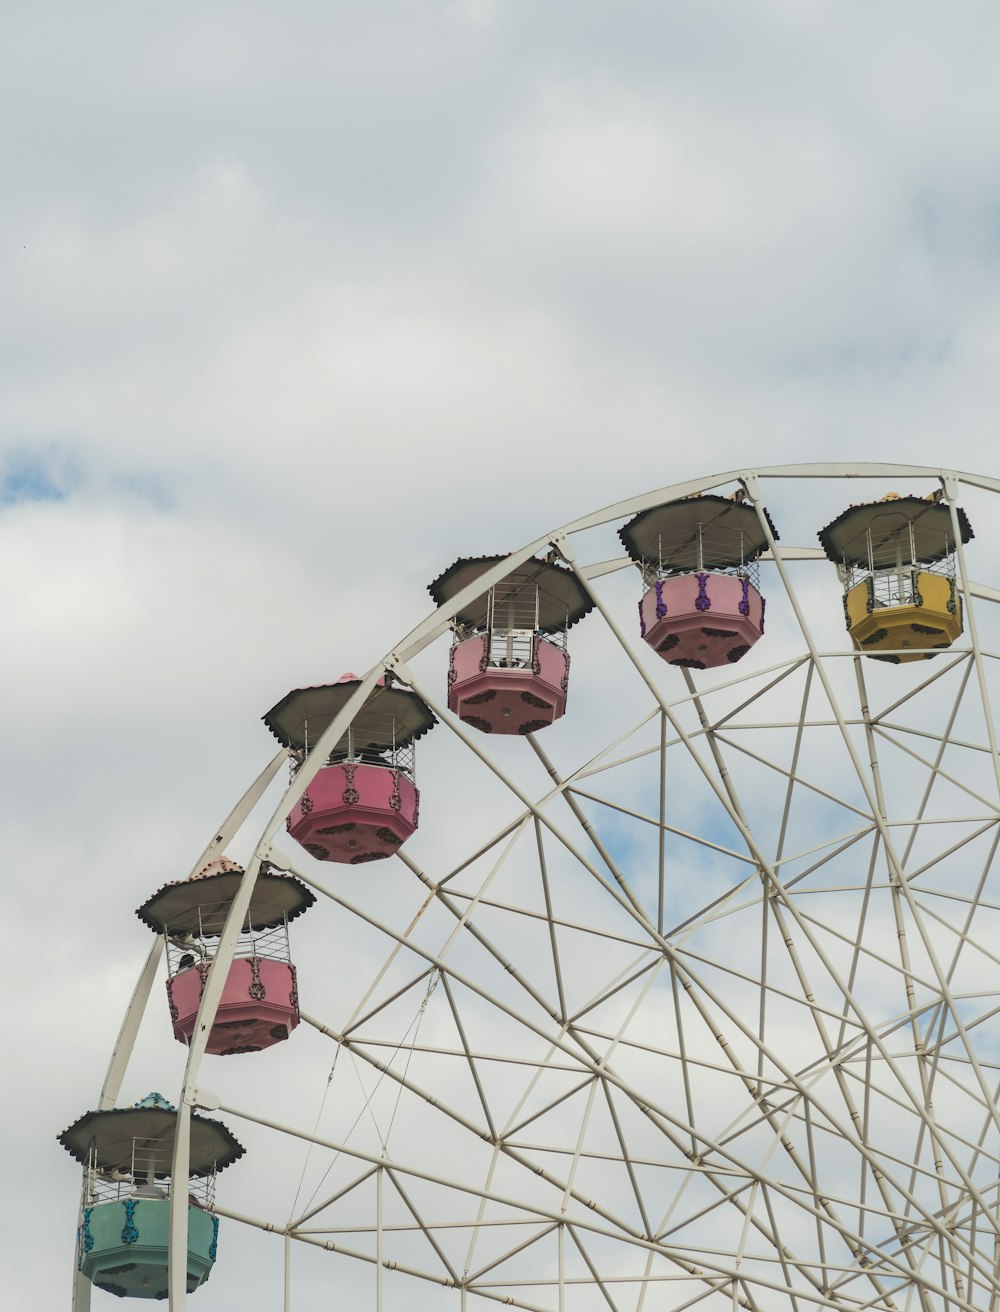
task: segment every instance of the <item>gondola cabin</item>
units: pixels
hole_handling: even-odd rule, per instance
[[[427,706],[410,690],[380,680],[293,808],[287,822],[288,833],[307,851],[318,860],[359,864],[389,857],[416,831],[419,819],[419,794],[415,781],[415,742],[437,722]],[[275,737],[292,751],[295,767],[301,767],[317,742],[359,686],[358,678],[350,673],[334,684],[292,691],[262,718]]]
[[[639,513],[618,532],[625,549],[640,570],[646,590],[639,604],[640,636],[670,665],[700,669],[729,665],[739,661],[764,633],[765,601],[759,589],[758,559],[768,546],[766,534],[753,505],[735,497],[704,495],[677,500]],[[779,534],[768,518],[767,522],[776,540]]]
[[[177,1118],[176,1108],[154,1092],[132,1107],[88,1112],[59,1136],[59,1141],[85,1169],[77,1239],[77,1270],[96,1287],[115,1296],[162,1300],[168,1297],[168,1248],[172,1158]],[[188,1198],[187,1292],[194,1292],[208,1280],[217,1257],[219,1224],[215,1211],[215,1179],[217,1172],[239,1159],[245,1151],[223,1123],[192,1112]]]
[[[532,733],[548,726],[565,713],[570,661],[566,643],[567,630],[592,609],[592,602],[572,571],[554,560],[533,558],[512,569],[501,580],[460,607],[451,622],[454,638],[449,657],[448,707],[464,723],[484,733],[515,735]],[[502,561],[502,555],[460,559],[428,586],[436,605],[446,604]]]
[[[257,1052],[286,1039],[299,1022],[297,976],[289,951],[288,924],[311,907],[316,898],[299,880],[265,867],[258,874],[205,1051],[218,1055]],[[214,952],[244,873],[234,862],[221,858],[190,879],[166,884],[135,912],[149,928],[165,937],[168,968],[167,997],[174,1037],[189,1045]]]
[[[955,584],[955,522],[963,545],[974,537],[966,513],[957,507],[954,523],[949,506],[935,494],[928,498],[890,494],[880,501],[852,506],[818,533],[826,557],[837,564],[844,587],[843,603],[846,626],[856,649],[877,659],[897,663],[931,658],[936,652],[948,648],[963,632],[962,603]]]

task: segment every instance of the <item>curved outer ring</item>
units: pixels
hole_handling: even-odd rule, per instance
[[[178,1101],[179,1112],[172,1170],[169,1289],[171,1312],[186,1309],[187,1206],[183,1181],[187,1178],[190,1149],[190,1116],[194,1105],[214,1111],[220,1104],[214,1095],[198,1093],[197,1079],[238,937],[262,862],[271,858],[281,867],[281,855],[273,852],[272,840],[376,683],[387,671],[403,676],[406,661],[447,630],[456,613],[515,567],[549,546],[570,554],[568,536],[619,519],[624,520],[661,503],[738,482],[753,490],[761,479],[879,479],[922,478],[939,480],[953,502],[959,483],[1000,493],[1000,480],[936,467],[876,463],[862,464],[839,462],[738,469],[690,480],[621,501],[579,518],[510,554],[422,621],[359,681],[358,687],[329,726],[286,791],[258,841],[238,895],[234,900],[204,989]],[[592,578],[632,565],[627,556],[588,567],[585,577]],[[76,1312],[85,1312],[90,1299],[77,1293]],[[826,558],[820,548],[809,550],[807,558]],[[770,552],[783,571],[780,552]],[[222,849],[216,843],[206,850],[214,855]],[[136,996],[131,1005],[146,1002]],[[123,1032],[131,1022],[127,1012]]]

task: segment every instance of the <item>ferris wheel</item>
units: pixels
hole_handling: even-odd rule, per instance
[[[331,1306],[466,1310],[498,1303],[535,1312],[862,1309],[990,1309],[1000,1300],[1000,754],[990,705],[1000,694],[1000,592],[991,585],[1000,479],[908,465],[802,465],[732,471],[659,489],[584,517],[510,553],[460,558],[429,584],[435,610],[366,673],[288,692],[263,717],[280,748],[183,878],[152,891],[137,913],[155,936],[121,1027],[98,1103],[59,1137],[84,1170],[73,1279],[76,1312],[109,1295],[211,1302],[230,1235],[249,1233],[281,1271],[276,1308]],[[188,1057],[177,1098],[121,1096],[137,1034],[165,1017]],[[165,962],[166,998],[153,995]]]

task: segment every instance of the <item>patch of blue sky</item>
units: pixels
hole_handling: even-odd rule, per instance
[[[664,910],[666,927],[682,922],[702,909],[704,905],[743,881],[753,870],[752,865],[690,839],[668,833],[664,846]],[[624,875],[647,913],[654,919],[659,898],[659,844],[656,827],[606,813],[600,820],[601,840],[613,862]],[[734,825],[725,815],[710,815],[693,831],[718,847],[743,854],[744,845]],[[590,810],[591,820],[598,819]]]
[[[81,460],[56,442],[34,450],[22,448],[8,452],[0,465],[0,508],[26,504],[65,501],[86,482],[116,497],[141,501],[161,512],[173,510],[177,504],[176,492],[172,482],[160,473],[148,470],[87,471],[86,478]]]
[[[911,230],[926,253],[942,267],[957,263],[967,264],[973,262],[994,267],[1000,248],[1000,203],[993,188],[970,201],[967,196],[957,196],[951,187],[924,188],[916,194],[911,205]]]
[[[21,451],[9,454],[5,459],[0,484],[0,506],[65,500],[79,484],[82,477],[78,462],[55,448],[43,453]]]
[[[125,472],[113,475],[110,481],[113,490],[150,504],[158,511],[167,511],[175,509],[177,504],[176,494],[173,486],[164,476],[151,471]]]
[[[942,1027],[940,1010],[928,1002],[923,1025],[925,1040],[932,1035],[935,1042],[942,1042],[944,1050],[961,1058],[966,1055],[965,1044],[955,1023],[954,1016],[958,1016],[967,1032],[971,1029],[975,1030],[975,1045],[979,1059],[994,1062],[1000,1057],[1000,1025],[984,989],[984,996],[976,998],[956,998]],[[996,996],[991,990],[990,996]]]
[[[748,849],[734,822],[713,797],[687,794],[680,810],[668,800],[667,820],[693,836],[668,833],[664,845],[664,927],[670,932],[750,878],[750,889],[737,897],[734,907],[761,895]],[[785,841],[781,879],[802,888],[844,884],[864,884],[871,846],[850,844],[851,835],[866,827],[864,819],[800,787],[795,796]],[[585,808],[597,827],[608,855],[623,874],[648,915],[654,916],[659,899],[659,846],[656,827],[592,805]],[[751,829],[767,860],[774,860],[784,801],[784,788],[757,796],[751,809]],[[632,800],[636,809],[654,817],[659,801],[652,790],[640,789]],[[830,867],[821,863],[845,843],[848,849]],[[800,877],[815,865],[819,867],[800,884]]]
[[[871,339],[838,342],[797,355],[790,360],[790,372],[797,376],[823,376],[846,375],[861,376],[878,381],[892,381],[915,369],[944,364],[953,355],[954,341],[950,336],[937,334],[929,338],[908,334],[883,341]]]

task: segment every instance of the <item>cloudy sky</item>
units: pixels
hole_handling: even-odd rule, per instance
[[[9,1060],[0,1281],[29,1306],[63,1305],[78,1182],[51,1137],[95,1101],[123,999],[148,943],[130,912],[153,887],[185,870],[269,751],[257,717],[289,688],[368,666],[427,611],[425,584],[458,554],[511,549],[597,506],[699,473],[786,461],[884,459],[993,472],[1000,335],[1000,15],[992,4],[849,3],[497,0],[75,5],[39,0],[0,16],[0,283],[0,587],[5,623],[4,811]]]

